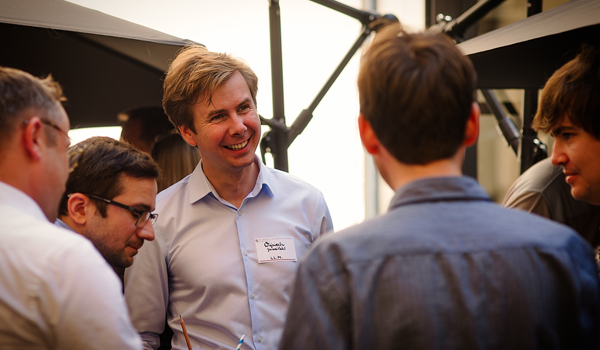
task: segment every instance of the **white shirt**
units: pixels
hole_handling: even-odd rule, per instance
[[[90,242],[80,235],[60,228],[48,221],[41,209],[28,195],[0,181],[0,222],[2,226],[0,234],[0,349],[141,349],[141,341],[129,319],[118,277]]]
[[[206,177],[200,163],[193,173],[157,196],[156,211],[159,215],[155,227],[155,240],[144,245],[136,257],[133,266],[125,271],[125,293],[132,321],[142,336],[146,348],[158,348],[158,335],[163,331],[165,314],[174,333],[172,349],[187,349],[179,319],[182,315],[193,349],[234,349],[243,333],[246,337],[242,349],[278,349],[290,297],[291,285],[298,265],[296,261],[258,262],[257,240],[274,237],[292,240],[296,251],[291,253],[299,260],[321,234],[333,228],[329,212],[323,196],[317,189],[283,172],[268,168],[256,159],[261,168],[254,188],[238,209],[220,197]]]

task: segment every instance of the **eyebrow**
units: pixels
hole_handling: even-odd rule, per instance
[[[226,110],[224,109],[218,109],[220,110],[215,110],[208,113],[207,117],[209,117],[209,118],[215,115],[220,114],[226,112]],[[240,103],[236,106],[236,109],[240,108],[243,105],[250,102],[250,98],[246,98]]]
[[[153,211],[150,206],[147,205],[142,203],[137,203],[139,204],[128,205],[137,209],[137,208],[141,208],[143,209],[138,209],[139,210],[152,212]]]
[[[574,126],[560,126],[555,129],[551,130],[550,134],[553,136],[561,133],[566,131],[574,129]]]
[[[221,110],[215,110],[211,112],[208,113],[207,117],[209,118],[215,115],[221,114],[222,113],[226,111],[223,109],[219,109]]]

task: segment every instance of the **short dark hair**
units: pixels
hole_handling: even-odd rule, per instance
[[[582,128],[597,139],[600,139],[600,48],[584,45],[575,58],[565,64],[554,73],[545,84],[538,109],[531,126],[536,130],[548,133],[566,117],[576,126]]]
[[[10,138],[22,121],[22,114],[29,110],[33,110],[41,116],[56,122],[58,121],[58,112],[62,109],[61,102],[66,101],[61,86],[50,75],[43,79],[37,78],[26,72],[16,69],[4,67],[0,67],[0,150],[4,141]],[[55,141],[55,133],[51,132],[47,134],[50,142]]]
[[[360,111],[371,125],[376,135],[381,142],[396,159],[405,164],[426,164],[436,160],[449,158],[455,154],[464,140],[465,127],[470,115],[476,87],[476,74],[471,62],[446,35],[432,32],[410,33],[403,30],[399,24],[392,24],[380,31],[362,58],[358,79],[360,102]]]
[[[144,178],[157,179],[160,174],[158,166],[149,155],[136,149],[131,145],[106,137],[91,137],[69,148],[70,164],[75,167],[67,182],[65,194],[62,199],[59,210],[61,215],[68,215],[67,203],[69,194],[78,193],[91,194],[108,199],[112,199],[122,193],[123,189],[120,180],[123,175],[138,178]],[[106,217],[106,202],[95,201],[96,205],[102,217]]]
[[[205,100],[210,103],[215,90],[224,83],[237,71],[242,75],[248,85],[249,90],[255,106],[257,105],[256,97],[258,89],[258,78],[252,69],[243,61],[228,54],[209,51],[203,46],[196,45],[183,48],[170,66],[166,75],[163,86],[163,107],[173,124],[177,126],[183,125],[196,133],[191,107],[197,103]]]

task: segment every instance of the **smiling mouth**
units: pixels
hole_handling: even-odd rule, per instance
[[[246,140],[241,143],[233,145],[227,146],[224,147],[231,150],[238,150],[242,149],[247,145],[249,140]]]

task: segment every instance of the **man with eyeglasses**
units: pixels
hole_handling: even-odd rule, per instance
[[[158,167],[150,156],[125,143],[106,137],[92,137],[70,148],[70,163],[73,169],[67,182],[65,194],[61,200],[57,225],[70,229],[88,238],[121,277],[125,268],[132,265],[133,259],[145,240],[154,240],[154,232],[152,223],[158,215],[151,213],[155,206],[155,199],[157,192]]]
[[[60,86],[50,77],[42,80],[15,69],[0,67],[0,222],[2,226],[0,233],[0,349],[141,349],[141,341],[129,319],[118,279],[98,252],[88,240],[53,224],[69,173],[69,163],[67,152],[70,142],[67,132],[71,124],[61,103],[64,99]]]

